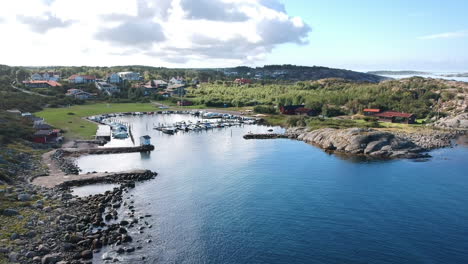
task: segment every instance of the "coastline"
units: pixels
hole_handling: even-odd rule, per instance
[[[336,152],[341,154],[365,156],[373,158],[388,159],[406,159],[427,158],[431,156],[426,152],[435,149],[453,146],[453,140],[461,136],[466,135],[466,130],[433,130],[422,132],[411,133],[405,132],[396,132],[384,131],[373,129],[355,128],[343,129],[325,128],[309,131],[305,128],[289,128],[285,134],[290,138],[299,140],[318,147],[328,152],[332,153]]]
[[[146,228],[151,228],[151,224],[146,221],[140,221],[148,216],[137,212],[131,201],[123,201],[123,195],[135,186],[135,183],[153,179],[158,174],[148,171],[121,172],[117,173],[86,174],[80,179],[72,179],[79,176],[79,168],[70,161],[62,148],[46,155],[49,159],[43,162],[49,166],[49,174],[54,173],[68,178],[60,182],[56,182],[44,188],[33,184],[40,176],[23,183],[17,183],[17,187],[7,191],[14,196],[21,192],[30,193],[44,198],[35,200],[33,208],[47,214],[47,218],[33,223],[34,233],[17,234],[19,238],[13,239],[20,249],[16,250],[0,248],[0,252],[8,255],[10,259],[22,263],[55,263],[61,261],[65,263],[89,263],[94,253],[98,253],[105,247],[111,251],[103,255],[103,260],[112,261],[123,254],[138,251],[143,243],[148,243],[152,241],[141,241],[136,234],[133,238],[129,233],[141,233]],[[353,152],[338,148],[335,144],[325,146],[326,138],[323,129],[308,131],[304,128],[289,128],[285,134],[287,138],[300,140],[331,152],[391,158],[411,158],[428,157],[420,154],[431,149],[450,146],[453,139],[466,132],[439,131],[439,133],[422,135],[397,132],[379,132],[386,136],[393,136],[415,143],[411,147],[412,151],[402,155],[372,155],[373,152],[365,153],[365,149]],[[88,185],[102,182],[120,184],[120,186],[111,191],[82,198],[73,196],[69,187]],[[80,148],[80,141],[72,141],[77,148],[89,149],[95,146],[88,141],[84,142]],[[362,129],[354,132],[364,133],[377,132],[377,130]],[[125,210],[127,214],[124,220],[123,213],[119,214],[119,210]],[[36,239],[31,243],[23,243],[30,240],[31,236]],[[86,153],[86,150],[78,151],[78,155]],[[320,134],[320,141],[314,138]],[[331,134],[332,130],[328,128],[327,133]],[[52,155],[58,152],[57,156]]]

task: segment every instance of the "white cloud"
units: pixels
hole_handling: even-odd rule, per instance
[[[457,38],[464,37],[468,36],[468,30],[465,30],[463,31],[449,32],[436,34],[428,35],[419,37],[419,39],[427,40],[438,39],[444,39]]]
[[[77,21],[70,20],[63,20],[58,18],[50,13],[47,13],[42,16],[30,16],[18,15],[17,17],[18,21],[29,26],[31,30],[37,33],[43,34],[50,30],[57,28],[65,28],[71,25]]]
[[[300,18],[287,14],[284,5],[277,0],[92,0],[17,0],[5,2],[0,11],[0,17],[5,17],[0,25],[0,34],[12,36],[17,42],[4,44],[8,46],[0,50],[0,55],[5,63],[28,65],[76,65],[145,64],[149,65],[180,66],[185,63],[191,66],[206,67],[218,65],[236,65],[263,58],[277,46],[285,43],[306,44],[311,28]]]

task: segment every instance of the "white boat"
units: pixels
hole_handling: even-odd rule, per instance
[[[177,131],[175,130],[177,129],[168,127],[166,128],[162,128],[162,130],[161,130],[163,133],[172,135]]]

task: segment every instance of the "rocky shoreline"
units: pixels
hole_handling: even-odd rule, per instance
[[[108,262],[117,262],[125,255],[142,249],[143,245],[152,241],[143,241],[133,234],[143,233],[144,229],[152,227],[149,221],[151,215],[139,213],[134,206],[130,195],[124,201],[124,194],[135,187],[136,182],[153,179],[157,174],[150,171],[146,171],[140,174],[122,174],[115,177],[103,178],[84,181],[71,181],[53,189],[47,189],[24,183],[9,187],[3,191],[7,199],[20,200],[28,202],[28,209],[33,215],[25,227],[26,233],[13,233],[8,241],[9,247],[0,247],[0,254],[4,254],[11,263],[39,263],[43,264],[58,263],[62,264],[69,263],[92,263],[93,255],[107,246],[110,251],[103,255],[103,261]],[[118,183],[120,186],[104,193],[82,198],[74,196],[70,191],[70,187],[91,184],[99,182]],[[7,217],[13,221],[23,217],[16,208],[5,208],[0,214]],[[144,254],[139,258],[144,259]]]
[[[326,128],[310,131],[304,128],[289,128],[286,133],[288,137],[303,141],[307,143],[315,145],[327,151],[334,152],[338,152],[355,155],[363,155],[376,158],[408,158],[410,159],[431,157],[426,152],[432,149],[451,146],[452,140],[460,135],[465,133],[465,131],[432,131],[429,133],[415,133],[389,132],[372,129],[362,128],[336,129],[330,128]]]

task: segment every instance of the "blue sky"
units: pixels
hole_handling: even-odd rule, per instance
[[[297,64],[308,65],[321,65],[362,70],[385,69],[405,69],[455,71],[468,71],[468,1],[456,0],[443,1],[427,0],[396,1],[368,0],[351,1],[339,0],[315,1],[297,0],[284,1],[288,14],[300,17],[313,28],[308,37],[309,44],[302,46],[287,44],[277,47],[267,59],[268,63],[292,61]],[[452,33],[438,36],[437,34]]]
[[[124,65],[142,65],[172,67],[229,67],[241,65],[256,66],[267,64],[277,64],[316,65],[357,70],[387,70],[468,71],[468,0],[396,0],[390,1],[376,0],[182,0],[17,0],[4,2],[0,11],[0,35],[9,36],[11,41],[3,42],[0,51],[0,63],[12,65],[92,65],[101,66]]]

